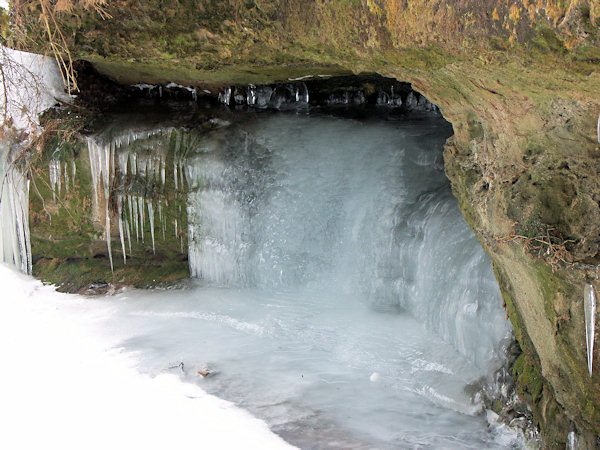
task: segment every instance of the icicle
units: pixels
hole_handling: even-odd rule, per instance
[[[180,183],[181,189],[184,189],[184,175],[185,177],[184,170],[184,166],[183,161],[180,161],[179,164],[179,169]]]
[[[111,163],[114,165],[114,145],[99,145],[91,138],[87,139],[90,162],[90,167],[95,204],[99,213],[102,197],[100,191],[101,186],[104,192],[105,214],[105,234],[111,269],[113,271],[113,265],[111,245],[109,205],[111,177],[114,172]]]
[[[297,85],[296,84],[295,95],[296,102],[307,103],[309,102],[309,94],[308,89],[305,83],[303,82],[302,82]]]
[[[593,350],[595,333],[596,298],[595,291],[593,285],[587,284],[584,289],[584,309],[585,317],[586,337],[587,349],[588,369],[590,377],[592,376]]]
[[[20,226],[21,234],[21,248],[25,250],[25,257],[26,263],[24,267],[26,273],[31,274],[32,272],[32,255],[30,238],[29,219],[29,202],[30,180],[26,178],[25,187],[23,191],[21,201],[22,205],[21,206],[23,213]]]
[[[162,98],[163,93],[162,86],[163,85],[159,86],[159,98]]]
[[[224,104],[225,105],[230,105],[231,101],[232,93],[232,87],[228,87],[223,90],[223,91],[219,92],[218,97],[219,102]]]
[[[177,161],[175,158],[174,163],[174,180],[175,190],[178,190],[178,168]]]
[[[156,184],[158,184],[159,178],[162,182],[161,173],[161,159],[163,159],[159,156],[156,156],[153,160],[154,165],[153,169],[154,173],[153,177]]]
[[[138,200],[137,205],[139,209],[138,213],[139,217],[140,225],[140,233],[142,242],[144,242],[144,225],[145,221],[144,204],[143,198],[140,196],[138,196],[137,199]]]
[[[72,176],[71,180],[72,178],[73,187],[75,183],[76,171],[76,165],[74,160],[72,161],[71,162]]]
[[[150,229],[152,244],[153,253],[155,254],[155,245],[154,224],[154,212],[152,202],[149,200],[147,200],[148,215],[149,217]]]
[[[578,450],[579,446],[578,444],[578,440],[575,428],[575,425],[572,421],[570,425],[570,430],[567,436],[566,449],[567,450]]]
[[[130,154],[130,158],[131,172],[134,176],[137,174],[137,155],[134,151]]]
[[[53,200],[56,200],[56,195],[60,196],[61,186],[61,166],[59,161],[49,161],[49,178],[52,190]]]
[[[191,90],[193,101],[195,101],[196,103],[197,99],[197,89],[195,86],[192,91]]]
[[[146,171],[147,161],[146,159],[142,157],[141,158],[139,157],[143,155],[139,155],[136,157],[137,163],[137,172],[140,176],[145,177],[146,175]]]
[[[69,176],[67,168],[67,164],[65,162],[64,169],[65,186],[65,190],[68,195],[69,192]]]
[[[163,186],[164,187],[166,179],[166,171],[165,162],[163,158],[161,156],[160,163],[160,168],[161,182],[161,186]]]
[[[139,242],[139,222],[137,205],[137,201],[135,196],[132,196],[131,199],[130,207],[133,213],[133,221],[135,225],[136,237],[136,242]]]
[[[119,166],[119,170],[122,174],[126,176],[128,173],[128,162],[129,156],[128,152],[124,151],[120,151],[118,157]]]
[[[176,218],[174,222],[175,233],[175,237],[179,236],[178,235],[178,222]]]
[[[248,87],[247,92],[247,96],[246,100],[248,105],[251,106],[255,105],[256,101],[256,86],[252,84],[251,83]]]
[[[110,149],[110,164],[109,169],[111,178],[114,178],[116,172],[115,155],[117,146],[113,143],[112,142]]]
[[[123,222],[122,211],[122,205],[123,199],[120,195],[117,200],[118,210],[118,224],[120,240],[121,242],[122,252],[124,264],[126,264],[126,254],[124,238]]]

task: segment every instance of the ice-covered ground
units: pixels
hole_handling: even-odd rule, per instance
[[[162,375],[152,378],[141,375],[133,369],[134,358],[109,349],[110,342],[92,334],[80,314],[76,320],[63,309],[67,302],[86,302],[83,298],[56,293],[54,289],[17,272],[6,264],[0,264],[0,281],[3,293],[0,303],[0,356],[0,448],[7,449],[147,449],[187,447],[218,448],[289,448],[283,440],[270,432],[266,424],[231,404],[208,394],[196,386],[183,383],[173,375]]]

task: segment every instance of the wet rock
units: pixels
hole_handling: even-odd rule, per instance
[[[246,98],[247,98],[243,91],[239,88],[235,87],[233,94],[233,99],[235,104],[237,105],[241,105],[246,104]]]

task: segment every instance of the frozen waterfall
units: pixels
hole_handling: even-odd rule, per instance
[[[425,125],[426,135],[416,139],[408,126],[343,121],[336,119],[281,115],[257,123],[254,127],[234,128],[207,136],[187,160],[189,261],[191,274],[217,286],[256,287],[271,289],[309,288],[359,295],[378,308],[401,308],[407,310],[464,355],[483,367],[499,358],[498,342],[509,334],[497,288],[488,260],[462,218],[443,174],[440,147],[446,129],[434,120]]]
[[[87,138],[87,148],[78,157],[89,158],[93,218],[97,236],[104,238],[111,266],[123,271],[134,264],[136,247],[143,246],[140,258],[167,258],[160,248],[166,237],[194,278],[181,290],[130,290],[69,307],[74,315],[94,312],[94,324],[121,352],[134,355],[138,369],[153,376],[169,372],[237,404],[266,421],[273,430],[293,445],[377,448],[500,448],[521,443],[519,436],[502,425],[490,424],[482,412],[481,390],[505,361],[504,350],[512,335],[489,261],[460,214],[443,171],[441,146],[452,130],[437,114],[415,120],[384,121],[372,116],[357,120],[305,112],[273,113],[258,109],[251,113],[210,121],[202,130],[175,126],[132,126],[125,118]],[[27,241],[27,210],[15,215],[15,204],[27,201],[27,180],[7,177],[4,187],[17,200],[3,215],[3,259],[31,266]],[[67,161],[49,161],[50,197],[64,195],[75,175]],[[249,94],[258,102],[262,96],[258,89]]]

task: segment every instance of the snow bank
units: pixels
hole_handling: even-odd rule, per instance
[[[270,432],[266,424],[230,403],[209,395],[195,385],[182,383],[174,375],[163,375],[153,378],[141,375],[134,370],[131,358],[107,349],[106,343],[89,335],[81,323],[73,320],[63,311],[69,302],[85,302],[85,298],[57,293],[54,289],[17,272],[5,264],[0,264],[0,284],[4,287],[0,303],[0,413],[2,428],[0,435],[0,448],[13,449],[51,448],[72,449],[143,449],[191,447],[214,448],[290,448],[282,439]]]
[[[28,131],[35,130],[39,124],[38,116],[41,112],[55,104],[57,100],[67,101],[71,98],[65,92],[64,85],[58,65],[55,59],[41,55],[0,47],[0,63],[2,67],[2,83],[0,83],[0,124],[12,121],[12,125],[18,129],[24,129]]]

